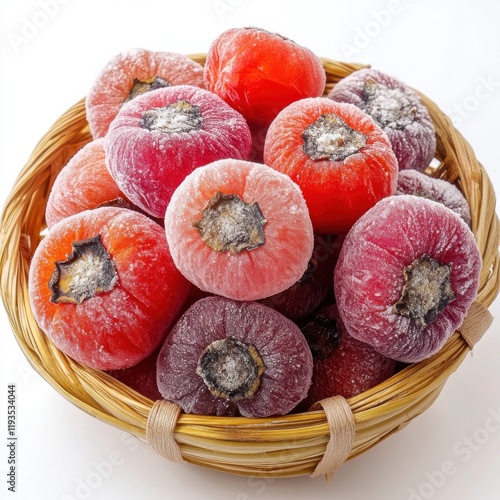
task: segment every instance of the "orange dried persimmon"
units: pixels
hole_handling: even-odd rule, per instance
[[[62,352],[89,367],[105,370],[124,369],[139,363],[157,348],[176,319],[189,292],[190,284],[174,266],[162,228],[144,215],[124,208],[104,207],[71,216],[54,225],[35,251],[29,272],[29,292],[32,311],[39,326]]]
[[[45,212],[46,223],[49,228],[64,218],[86,210],[108,205],[119,206],[126,208],[133,206],[118,187],[106,168],[103,138],[88,143],[72,157],[58,174],[51,189],[47,202]]]
[[[327,98],[320,97],[305,99],[292,103],[279,114],[269,127],[264,146],[264,163],[287,175],[299,185],[306,201],[314,229],[318,232],[338,234],[347,232],[356,220],[381,199],[395,193],[397,181],[398,163],[387,136],[369,115],[352,104],[337,103]]]
[[[215,39],[209,48],[204,70],[205,85],[207,89],[217,94],[238,111],[250,122],[259,125],[268,126],[277,114],[290,103],[303,98],[322,96],[325,87],[326,75],[320,58],[310,50],[279,34],[253,27],[228,29]]]

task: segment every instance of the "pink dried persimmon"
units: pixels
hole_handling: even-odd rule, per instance
[[[49,228],[64,218],[89,209],[93,209],[102,206],[120,206],[126,208],[133,208],[132,204],[126,198],[108,172],[105,162],[104,138],[91,141],[75,154],[57,175],[48,198],[45,211],[46,224]]]
[[[124,103],[148,91],[174,85],[191,85],[204,88],[203,75],[203,68],[200,64],[184,55],[172,52],[160,52],[143,49],[132,49],[120,53],[114,57],[103,67],[93,84],[86,98],[86,113],[92,135],[95,139],[105,136],[112,121]]]
[[[206,88],[221,97],[244,116],[251,123],[268,126],[278,113],[289,104],[302,98],[322,96],[325,86],[326,76],[321,59],[310,50],[279,34],[253,27],[229,29],[217,37],[212,43],[208,52],[204,70]]]
[[[107,167],[116,183],[132,202],[154,217],[164,217],[166,208],[172,194],[184,177],[198,167],[225,158],[248,159],[251,151],[252,141],[250,130],[242,115],[233,109],[215,94],[203,89],[187,85],[180,85],[154,90],[137,97],[124,105],[112,123],[105,139],[105,146]]]
[[[301,100],[291,104],[279,114],[268,129],[264,147],[264,163],[287,175],[299,185],[306,200],[315,231],[338,234],[347,232],[356,220],[379,200],[394,193],[396,188],[398,165],[387,136],[371,117],[354,105],[337,103],[327,98],[318,97]]]
[[[79,213],[64,219],[52,227],[35,251],[29,271],[29,294],[32,311],[39,326],[59,349],[72,358],[89,367],[105,370],[122,369],[135,365],[152,353],[159,345],[176,319],[189,292],[190,284],[178,271],[173,262],[161,227],[144,215],[127,209],[106,207]]]
[[[312,253],[314,236],[306,204],[298,186],[286,176],[264,165],[241,160],[226,159],[196,169],[181,183],[174,193],[166,211],[165,226],[167,240],[175,263],[182,273],[195,285],[204,291],[238,300],[256,300],[273,295],[289,287],[303,275],[307,268]]]
[[[435,354],[462,323],[477,293],[482,262],[480,253],[472,231],[458,214],[441,203],[412,195],[402,195],[384,198],[358,220],[346,236],[334,273],[334,289],[339,313],[349,334],[361,341],[369,344],[382,354],[395,360],[407,363],[418,362]]]

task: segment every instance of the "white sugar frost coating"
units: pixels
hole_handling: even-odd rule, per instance
[[[106,166],[118,186],[130,201],[152,216],[163,218],[168,203],[174,190],[186,176],[197,167],[222,158],[249,159],[252,141],[250,130],[243,116],[236,111],[216,95],[204,89],[188,85],[178,85],[150,91],[126,103],[113,121],[105,138]],[[192,129],[179,133],[178,128],[186,123],[185,116],[176,119],[174,109],[183,114],[183,102],[190,114]],[[168,122],[175,130],[162,130],[161,126],[166,123],[168,114]],[[155,116],[151,123],[146,124],[145,116],[151,116]]]
[[[74,213],[82,211],[90,207],[84,205],[84,200],[93,198],[97,200],[100,199],[99,193],[102,192],[101,184],[98,179],[88,179],[87,170],[90,163],[94,166],[101,164],[105,171],[104,148],[104,139],[100,138],[92,141],[88,143],[73,156],[57,175],[51,190],[47,201],[45,215],[47,226],[49,229],[57,222],[72,212]],[[86,189],[88,189],[88,197],[76,199],[72,196],[73,192],[77,192],[74,188],[78,186],[80,182],[85,184]],[[61,189],[61,186],[69,186],[71,189]],[[116,188],[117,196],[120,191]],[[83,165],[87,168],[79,168]]]
[[[472,232],[459,215],[440,203],[411,195],[402,195],[385,198],[379,202],[355,223],[345,240],[335,269],[334,288],[339,311],[349,333],[354,337],[371,345],[380,353],[403,362],[418,362],[437,352],[456,329],[460,327],[477,292],[481,267],[481,256]],[[435,307],[423,318],[397,312],[409,281],[404,277],[412,263],[427,256],[443,266],[438,269],[445,274],[449,271],[448,284],[455,298],[444,305],[443,309]],[[418,309],[435,290],[435,285],[423,279],[424,286],[419,291],[423,300],[412,305]]]
[[[90,89],[86,99],[86,113],[93,138],[104,137],[108,130],[109,125],[119,111],[125,100],[129,99],[129,93],[137,81],[147,83],[152,81],[156,78],[163,80],[162,85],[181,85],[186,84],[204,88],[203,73],[203,66],[182,54],[171,52],[157,52],[140,48],[135,48],[119,53],[114,57],[102,68]]]
[[[427,168],[434,157],[436,146],[435,128],[430,115],[417,93],[404,83],[393,77],[371,68],[366,68],[356,71],[339,81],[327,96],[337,102],[352,103],[370,115],[382,128],[386,132],[398,161],[400,170],[411,169],[422,171]]]
[[[202,290],[238,300],[256,300],[271,296],[288,288],[300,279],[306,270],[313,250],[314,236],[308,210],[300,189],[289,177],[261,164],[239,160],[221,160],[198,168],[188,175],[175,191],[167,208],[165,220],[166,236],[174,262],[183,275]],[[216,192],[238,195],[247,205],[256,202],[266,222],[263,226],[265,243],[255,248],[234,253],[227,251],[217,251],[207,245],[193,223],[199,220],[209,201]]]
[[[459,214],[470,227],[471,221],[470,207],[466,199],[456,186],[444,179],[435,178],[413,169],[405,170],[399,172],[398,177],[396,195],[411,194],[428,198],[441,203]]]
[[[186,311],[168,335],[159,353],[157,363],[157,384],[163,397],[180,405],[185,412],[210,415],[242,415],[248,417],[262,417],[287,414],[306,396],[311,383],[313,367],[312,354],[305,338],[298,326],[273,309],[255,302],[237,301],[215,296],[199,300]],[[197,370],[200,356],[211,343],[222,339],[231,339],[246,343],[256,349],[264,367],[257,390],[252,395],[235,400],[213,395]],[[226,367],[235,366],[226,360]]]

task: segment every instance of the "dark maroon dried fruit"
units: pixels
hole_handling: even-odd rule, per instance
[[[467,200],[457,187],[445,179],[435,178],[413,169],[399,171],[398,177],[396,195],[401,195],[408,194],[423,197],[441,203],[459,214],[470,227],[471,225],[471,217],[470,208]]]
[[[279,293],[262,300],[262,303],[275,309],[294,321],[302,320],[311,314],[321,305],[332,290],[334,268],[345,236],[343,235],[315,234],[314,247],[312,255],[305,273],[294,285]]]
[[[308,395],[301,407],[309,407],[319,400],[338,395],[348,398],[352,397],[373,387],[393,375],[395,371],[396,362],[376,352],[374,348],[353,338],[348,334],[340,317],[336,306],[332,305],[324,309],[309,322],[303,329],[305,336],[312,342],[311,346],[314,357],[313,379]],[[322,342],[321,337],[322,333],[325,337]],[[320,351],[316,348],[321,345]]]
[[[312,376],[312,355],[303,334],[294,323],[275,310],[256,302],[237,301],[217,296],[202,299],[193,304],[183,315],[168,336],[159,354],[157,365],[157,380],[159,389],[163,397],[180,405],[185,412],[212,415],[241,415],[249,417],[260,417],[287,414],[306,396]]]

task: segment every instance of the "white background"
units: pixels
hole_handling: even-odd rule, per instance
[[[101,67],[116,53],[134,47],[190,53],[205,52],[213,39],[227,28],[252,25],[276,31],[315,51],[319,56],[363,62],[395,76],[428,95],[448,113],[471,144],[499,191],[498,147],[500,100],[500,38],[498,24],[500,13],[498,2],[454,0],[293,1],[245,0],[104,1],[90,0],[11,0],[0,7],[0,141],[0,201],[2,206],[17,176],[39,138],[64,111],[85,95]],[[245,500],[325,498],[385,500],[429,498],[442,499],[495,499],[500,497],[500,304],[498,300],[490,308],[497,321],[450,380],[434,405],[403,430],[338,470],[332,482],[304,477],[282,480],[261,480],[222,474],[189,465],[172,464],[160,458],[150,448],[120,431],[90,417],[65,400],[31,369],[14,340],[5,312],[0,306],[1,400],[0,438],[6,441],[6,404],[8,383],[17,383],[18,459],[17,493],[6,491],[7,447],[0,445],[0,497],[26,500],[201,499]],[[113,471],[101,469],[105,460],[114,460]],[[448,467],[446,476],[438,471]]]

